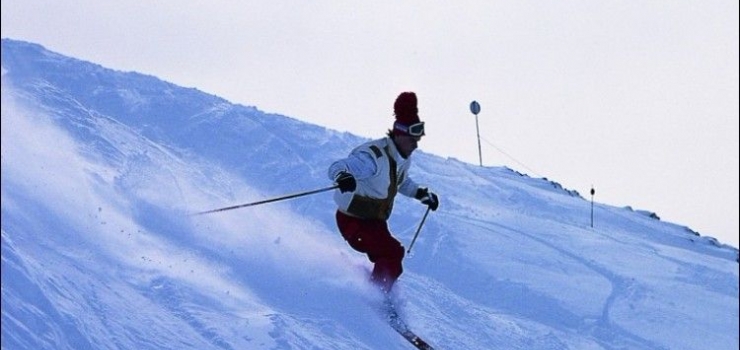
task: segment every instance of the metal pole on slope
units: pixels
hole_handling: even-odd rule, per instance
[[[224,211],[263,204],[304,196],[326,191],[332,190],[338,188],[338,185],[334,185],[329,187],[295,194],[288,195],[260,201],[232,206],[221,208],[189,214],[191,216],[199,215]]]
[[[429,213],[431,209],[431,207],[427,207],[427,209],[420,223],[412,240],[407,250],[407,254],[409,254],[415,242],[424,223],[426,218]]]
[[[593,229],[593,197],[595,193],[595,190],[592,184],[590,192],[591,196],[591,226]]]
[[[480,137],[478,121],[478,112],[479,114],[481,108],[479,103],[476,101],[472,101],[470,105],[470,109],[473,114],[475,115],[476,125],[477,138],[478,142],[479,160],[479,165],[482,166],[482,157],[481,148]]]

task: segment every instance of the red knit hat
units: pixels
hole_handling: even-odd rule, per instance
[[[414,92],[402,92],[397,98],[394,104],[394,112],[396,120],[394,124],[394,134],[406,134],[407,127],[421,122],[418,115],[417,98]],[[400,123],[403,127],[400,128],[396,125]]]

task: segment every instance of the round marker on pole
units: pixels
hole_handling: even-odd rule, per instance
[[[470,111],[475,115],[476,123],[476,129],[478,142],[479,158],[479,165],[482,166],[482,158],[481,149],[480,136],[478,122],[478,115],[481,109],[480,104],[476,101],[475,100],[470,103]]]
[[[470,109],[473,114],[475,115],[479,114],[479,113],[481,109],[480,104],[476,101],[472,101],[470,105]]]

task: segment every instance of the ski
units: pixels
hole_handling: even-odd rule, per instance
[[[395,308],[392,304],[387,304],[385,308],[385,313],[386,320],[393,329],[418,349],[423,350],[434,350],[434,348],[421,338],[409,329],[408,325],[403,321]]]
[[[402,336],[418,349],[423,350],[434,350],[434,348],[410,330],[401,331],[396,329]]]

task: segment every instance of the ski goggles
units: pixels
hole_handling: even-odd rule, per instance
[[[415,123],[409,126],[404,125],[398,122],[394,123],[394,128],[414,137],[420,137],[425,135],[424,128],[424,122]]]

